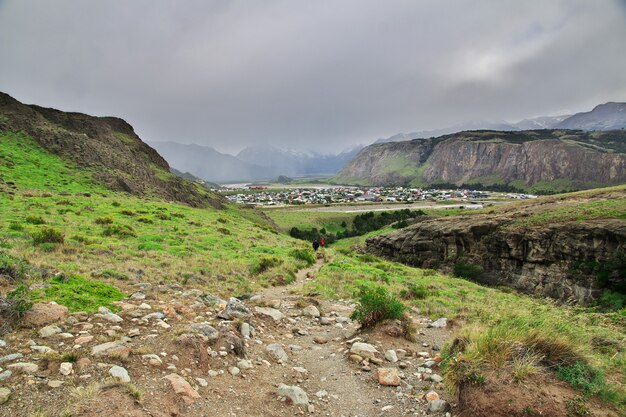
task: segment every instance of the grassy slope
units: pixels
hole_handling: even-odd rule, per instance
[[[288,280],[304,262],[288,255],[295,248],[309,248],[306,244],[275,233],[257,216],[234,207],[225,210],[197,209],[156,200],[146,200],[120,193],[113,193],[92,182],[87,172],[74,169],[69,163],[42,150],[29,138],[21,134],[3,133],[0,137],[0,178],[17,186],[14,197],[0,192],[0,243],[12,254],[25,259],[39,267],[47,267],[68,274],[76,274],[86,277],[116,277],[136,282],[183,283],[225,295],[244,294],[273,281]],[[50,226],[64,234],[65,242],[60,245],[33,245],[32,234]],[[258,266],[263,259],[277,257],[276,265],[260,273]],[[115,229],[130,232],[127,236],[104,234]]]

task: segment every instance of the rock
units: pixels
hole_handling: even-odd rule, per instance
[[[91,351],[92,356],[101,357],[105,356],[124,359],[128,358],[132,350],[122,341],[115,341],[101,344],[94,346]]]
[[[73,364],[69,362],[64,362],[60,364],[59,371],[62,375],[67,376],[71,374],[73,370]]]
[[[282,320],[285,316],[283,313],[276,309],[267,307],[255,307],[255,312],[263,316],[266,316],[271,318],[276,322],[278,322]]]
[[[436,400],[432,401],[428,404],[428,411],[434,413],[445,412],[451,409],[450,405],[447,401],[439,399]]]
[[[63,385],[63,381],[57,380],[50,380],[49,382],[48,380],[47,386],[51,388],[57,388]]]
[[[293,367],[292,369],[297,372],[302,374],[306,374],[308,372],[307,369],[306,369],[302,367]]]
[[[173,373],[163,377],[170,382],[176,394],[180,395],[183,399],[185,403],[190,404],[201,397],[200,396],[197,391],[193,389],[189,383],[183,378],[177,374]]]
[[[4,370],[6,371],[0,372],[0,381],[2,381],[7,379],[12,376],[12,372],[8,370]]]
[[[165,318],[165,314],[161,312],[155,312],[146,315],[142,317],[142,320],[144,320],[148,321],[152,319],[154,319],[161,320]]]
[[[11,391],[9,389],[5,388],[0,388],[0,404],[2,404],[6,403],[9,399],[11,395]]]
[[[349,321],[351,320],[347,317],[338,316],[337,318],[336,316],[336,323],[342,324],[351,322]]]
[[[320,317],[319,320],[320,325],[330,325],[332,323],[330,319],[326,317]]]
[[[249,339],[251,335],[251,328],[249,323],[244,322],[241,325],[240,331],[242,335],[245,339]]]
[[[358,363],[362,362],[364,359],[362,356],[354,354],[352,354],[349,356],[349,360],[353,362]]]
[[[9,365],[7,367],[14,371],[16,371],[28,374],[34,374],[38,372],[39,368],[37,364],[25,362],[20,362],[22,363],[17,363]]]
[[[220,373],[214,370],[209,370],[208,373],[209,376],[214,377],[218,376],[219,374]]]
[[[130,297],[131,300],[145,300],[146,298],[146,294],[143,292],[134,292]]]
[[[201,378],[195,378],[198,383],[201,387],[206,387],[208,386],[208,382],[205,379]]]
[[[358,355],[365,358],[374,358],[379,353],[375,347],[369,344],[360,342],[356,342],[351,346],[350,353]]]
[[[131,381],[130,377],[127,370],[124,368],[116,365],[116,366],[111,367],[109,370],[109,374],[116,380],[120,382],[127,383]]]
[[[386,386],[399,386],[401,381],[400,382],[400,377],[399,372],[397,368],[377,368],[377,377],[379,384]]]
[[[277,395],[284,397],[289,398],[293,404],[298,405],[309,406],[309,400],[306,392],[297,386],[289,386],[281,383],[277,390]]]
[[[439,319],[431,323],[430,324],[431,327],[438,328],[445,328],[447,325],[447,319],[445,318],[439,318]]]
[[[383,364],[383,360],[379,358],[370,358],[369,361],[374,364],[379,365]]]
[[[242,370],[247,370],[253,368],[253,365],[251,361],[249,360],[243,359],[239,361],[238,360],[237,367]]]
[[[432,360],[427,360],[429,361],[424,362],[423,366],[429,368],[431,368],[438,364],[436,362]]]
[[[392,405],[389,405],[382,407],[381,411],[384,412],[388,411],[394,408],[394,406]]]
[[[328,396],[328,392],[325,390],[321,390],[315,393],[316,397],[320,398],[320,399],[324,398]]]
[[[437,383],[439,383],[443,381],[443,379],[440,375],[436,374],[431,374],[429,379],[434,382]]]
[[[314,342],[318,344],[325,344],[329,341],[328,340],[326,337],[322,336],[314,336],[313,339]]]
[[[0,348],[2,348],[6,346],[6,342],[4,340],[0,339]]]
[[[212,294],[205,294],[200,296],[200,299],[206,304],[210,306],[219,305],[226,305],[227,303],[228,302],[219,297]]]
[[[67,307],[54,303],[35,303],[30,310],[26,312],[21,322],[24,325],[28,327],[39,327],[50,324],[68,317],[69,311]]]
[[[287,354],[284,350],[281,345],[277,344],[271,344],[266,347],[266,351],[268,352],[269,356],[277,362],[281,362],[286,363],[289,359]]]
[[[105,314],[97,314],[94,316],[99,317],[100,317],[105,320],[110,322],[117,323],[122,322],[124,318],[122,318],[116,314],[111,312],[109,312]]]
[[[139,305],[138,308],[144,310],[151,310],[152,308],[152,306],[146,303],[143,303]]]
[[[234,376],[239,375],[241,371],[239,367],[234,366],[229,368],[229,373]]]
[[[13,353],[15,354],[11,354],[1,357],[0,358],[0,363],[9,362],[14,360],[23,358],[23,354],[19,353]]]
[[[182,297],[185,298],[191,298],[198,297],[202,295],[202,291],[197,289],[191,289],[184,292],[183,291]]]
[[[302,310],[302,312],[304,316],[315,317],[320,317],[320,313],[317,307],[313,305],[309,305]]]
[[[89,343],[94,340],[94,336],[88,335],[84,335],[86,336],[81,336],[75,339],[74,343],[81,345]]]
[[[428,402],[439,400],[440,398],[438,393],[434,391],[429,391],[426,395],[425,397]]]
[[[398,358],[396,352],[393,350],[387,350],[385,353],[385,359],[390,362],[394,363],[398,361]]]
[[[227,320],[231,320],[235,318],[247,318],[252,314],[250,310],[243,302],[236,298],[232,297],[228,301],[225,309],[218,315],[219,317]]]
[[[156,367],[162,365],[162,361],[160,357],[158,355],[152,354],[145,354],[147,355],[142,355],[142,361],[148,361],[149,364]]]
[[[211,341],[216,340],[219,338],[219,331],[217,330],[213,327],[208,324],[204,323],[193,323],[190,327],[194,330],[198,331],[199,332],[205,336]]]
[[[62,329],[57,326],[51,325],[50,325],[40,329],[38,333],[40,337],[45,338],[50,337],[56,334],[62,333]]]

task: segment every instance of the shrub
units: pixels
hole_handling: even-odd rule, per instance
[[[126,296],[113,286],[100,281],[90,280],[80,276],[72,276],[68,278],[58,276],[53,278],[48,282],[50,286],[41,290],[33,291],[32,295],[34,300],[52,300],[67,307],[71,312],[82,311],[91,312],[96,311],[100,306],[104,306],[116,311],[120,309],[111,303],[122,299]]]
[[[405,299],[425,299],[428,294],[428,290],[425,286],[421,285],[413,284],[408,284],[406,288],[403,288],[400,292],[400,296]]]
[[[109,269],[104,269],[98,274],[92,274],[92,276],[99,276],[105,278],[113,278],[121,280],[128,280],[128,275]]]
[[[289,256],[290,256],[296,259],[304,261],[307,265],[307,266],[311,266],[315,263],[315,259],[314,255],[312,251],[307,249],[294,249],[289,252]]]
[[[384,320],[391,319],[401,319],[406,308],[404,304],[387,291],[386,287],[377,286],[373,287],[367,286],[362,286],[358,294],[359,300],[359,304],[351,315],[351,318],[359,321],[364,328],[372,327],[376,324]]]
[[[20,224],[15,222],[11,222],[8,227],[10,230],[17,231],[21,231],[25,228]]]
[[[105,225],[111,224],[115,221],[109,216],[105,216],[107,217],[99,217],[94,220],[94,224]]]
[[[138,217],[137,220],[139,222],[147,224],[153,224],[154,222],[151,218],[144,216],[140,216],[142,217]]]
[[[24,261],[20,259],[0,251],[0,275],[4,275],[8,277],[11,281],[16,281],[24,278],[27,273],[29,268],[28,264]]]
[[[479,278],[483,271],[482,266],[473,264],[462,262],[464,261],[459,261],[454,265],[453,274],[457,277],[463,278],[471,280],[475,280]]]
[[[263,257],[256,262],[252,265],[251,270],[252,274],[259,274],[264,272],[273,267],[280,265],[283,261],[275,257]]]
[[[102,232],[103,236],[108,236],[129,237],[136,237],[136,234],[133,228],[127,225],[108,225]]]
[[[51,243],[53,244],[60,243],[64,243],[64,238],[63,234],[59,231],[53,228],[43,228],[37,232],[32,235],[34,245],[39,245],[47,243]]]
[[[120,211],[120,214],[127,216],[133,216],[136,214],[131,210],[125,209]]]
[[[33,304],[30,298],[30,293],[27,285],[23,281],[12,291],[5,297],[0,297],[0,334],[10,330],[24,315],[27,311],[31,309]]]
[[[28,216],[25,218],[25,222],[30,224],[39,225],[44,224],[47,222],[40,216]]]
[[[116,201],[114,201],[110,204],[114,207],[118,207],[122,205],[118,202]]]
[[[556,375],[561,379],[567,382],[575,388],[580,390],[584,393],[593,395],[599,393],[604,385],[604,377],[600,370],[595,369],[585,362],[580,360],[568,365],[557,365],[555,368]]]

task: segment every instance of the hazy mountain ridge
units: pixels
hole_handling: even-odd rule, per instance
[[[573,190],[626,182],[626,131],[591,132],[562,130],[536,130],[515,132],[483,131],[469,131],[433,138],[371,145],[360,152],[332,181],[345,184],[404,185],[426,186],[440,183],[461,185],[466,184],[497,185],[529,190],[544,188],[546,192]]]

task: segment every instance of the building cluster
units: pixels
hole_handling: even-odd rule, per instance
[[[229,190],[227,197],[232,202],[244,204],[269,205],[334,204],[368,202],[389,202],[412,203],[423,201],[468,201],[474,199],[486,199],[492,196],[491,192],[475,190],[450,190],[436,189],[424,190],[417,188],[395,187],[353,187],[339,186],[319,188],[295,188],[287,190],[260,189],[256,186],[244,186]]]

